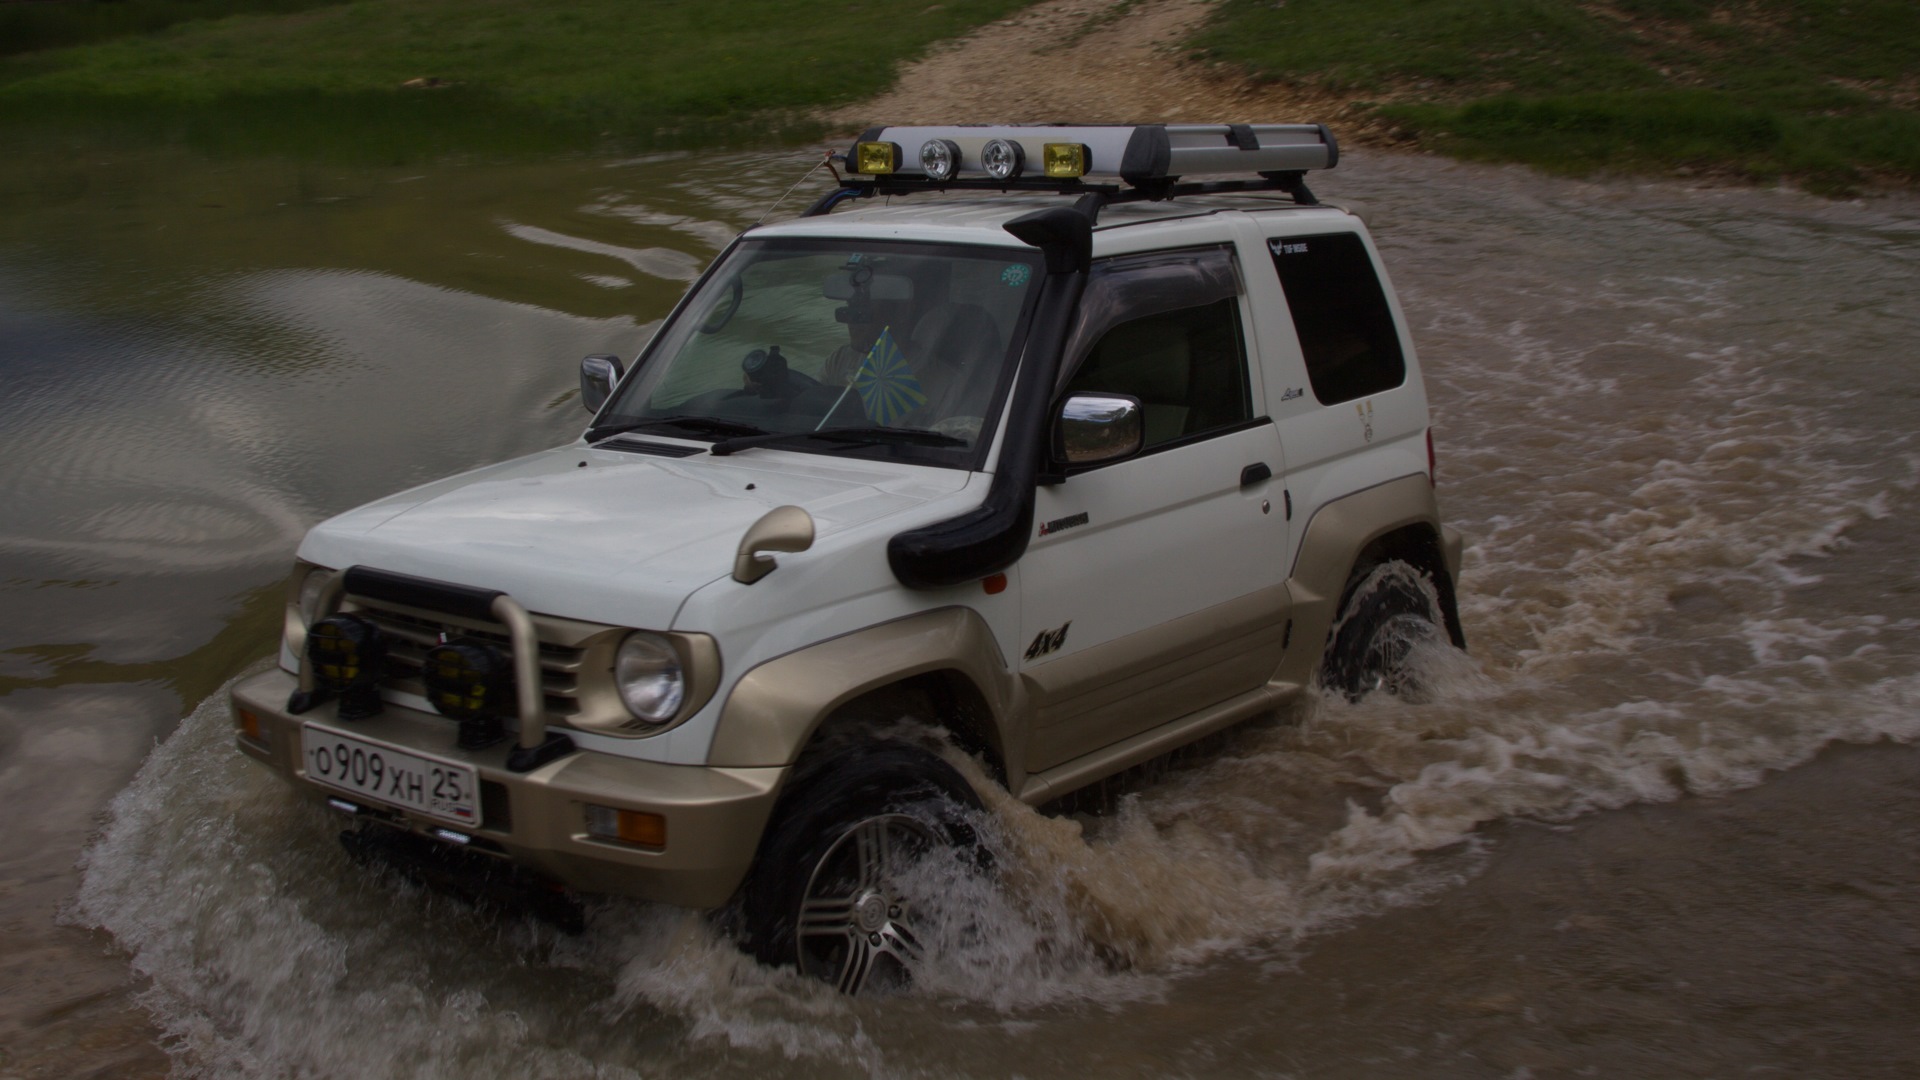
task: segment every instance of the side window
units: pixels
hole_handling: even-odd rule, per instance
[[[1385,295],[1360,237],[1352,232],[1268,240],[1269,246],[1294,322],[1314,393],[1321,404],[1336,404],[1399,387],[1405,380],[1405,361]]]
[[[1117,323],[1101,336],[1066,386],[1067,392],[1103,392],[1132,395],[1143,403],[1146,449],[1252,420],[1246,358],[1235,300],[1221,300]]]

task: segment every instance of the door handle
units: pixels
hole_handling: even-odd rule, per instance
[[[1253,485],[1270,479],[1272,475],[1271,470],[1267,464],[1263,462],[1248,465],[1244,467],[1240,475],[1240,487],[1244,489]]]

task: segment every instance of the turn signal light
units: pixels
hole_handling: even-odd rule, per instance
[[[236,709],[236,721],[241,734],[246,738],[256,743],[265,744],[265,740],[258,715],[248,709]]]
[[[855,169],[860,173],[874,175],[891,174],[898,170],[901,157],[900,145],[892,142],[877,141],[857,143]]]
[[[1045,175],[1050,178],[1077,178],[1085,175],[1089,167],[1089,150],[1083,143],[1046,143],[1043,147],[1043,163]]]
[[[662,848],[666,847],[666,822],[663,815],[589,804],[586,807],[587,831],[590,836],[643,847]]]

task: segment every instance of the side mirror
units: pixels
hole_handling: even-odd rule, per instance
[[[610,354],[594,354],[586,357],[581,361],[580,376],[581,399],[584,407],[591,413],[597,413],[611,395],[613,389],[624,374],[624,369],[618,357]]]
[[[1077,393],[1067,398],[1061,407],[1054,427],[1053,446],[1055,459],[1069,466],[1085,466],[1121,459],[1137,453],[1144,443],[1144,416],[1139,399],[1126,395],[1099,393]]]

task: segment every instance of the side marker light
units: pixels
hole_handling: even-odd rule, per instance
[[[1008,586],[1007,576],[1003,573],[995,573],[982,580],[984,592],[988,595],[997,595],[1005,591]]]

